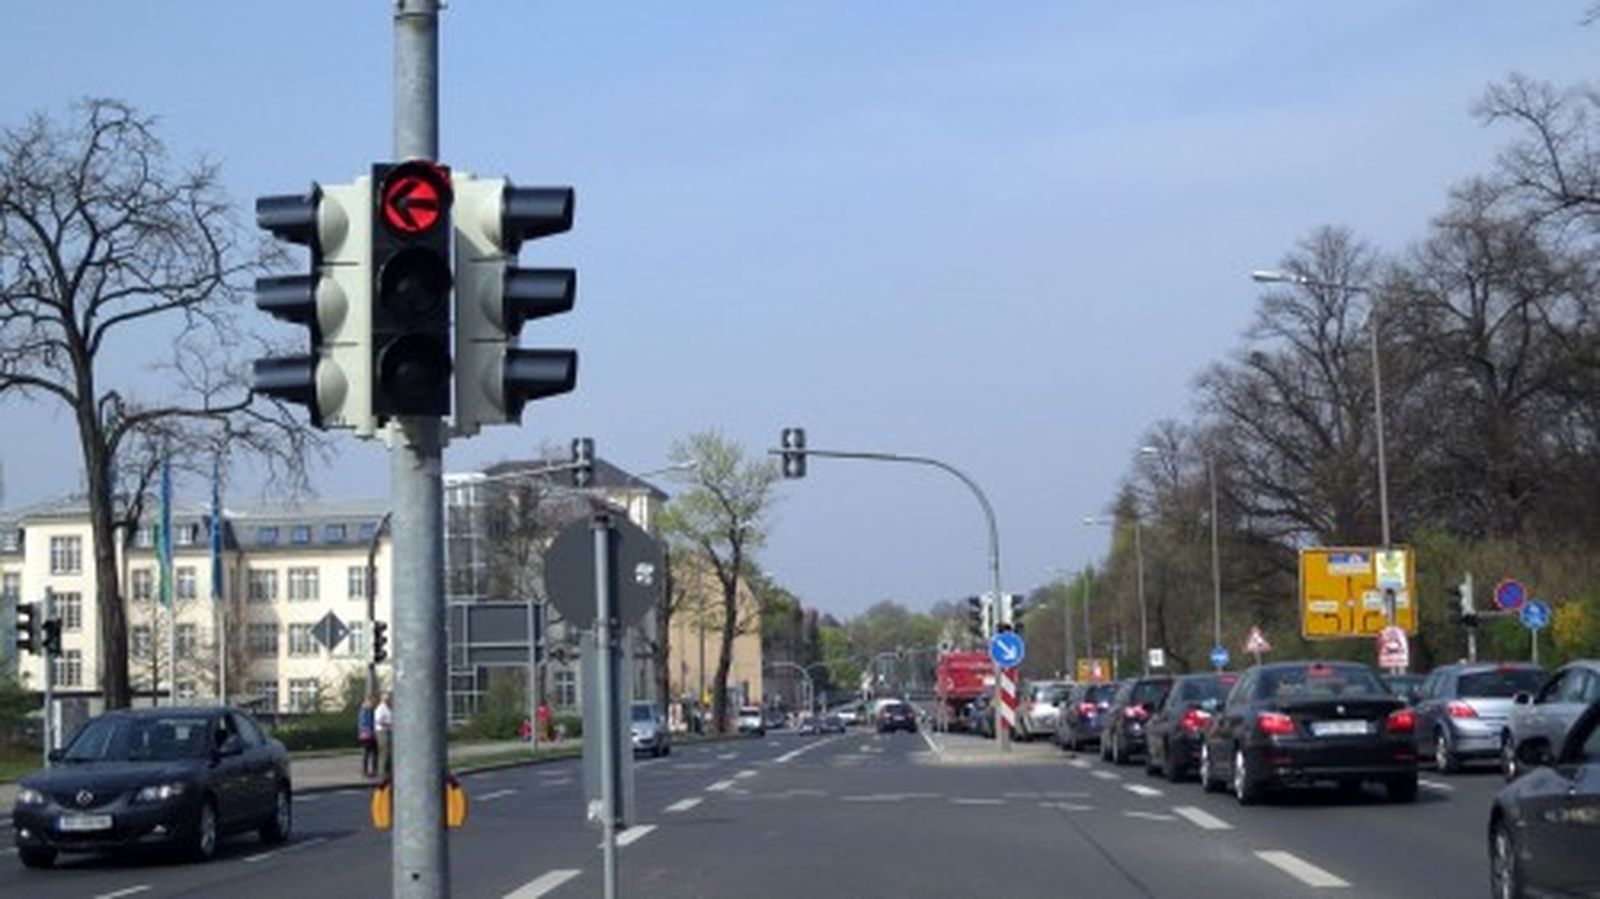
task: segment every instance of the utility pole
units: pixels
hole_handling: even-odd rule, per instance
[[[48,647],[46,640],[41,639],[38,645],[44,657],[44,684],[43,693],[44,705],[43,728],[43,745],[44,767],[50,767],[50,755],[55,747],[56,738],[54,693],[56,656]],[[41,636],[48,632],[48,623],[55,618],[55,603],[53,590],[46,587],[42,606],[42,615],[40,629]]]
[[[403,415],[391,420],[391,491],[394,525],[392,599],[395,644],[394,687],[392,895],[404,899],[444,899],[451,893],[444,811],[445,743],[445,625],[443,604],[442,469],[443,424],[437,415]],[[438,159],[438,0],[396,0],[394,16],[394,156],[397,161]]]

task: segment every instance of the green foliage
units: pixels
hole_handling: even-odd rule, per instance
[[[284,720],[273,732],[273,736],[280,741],[291,751],[342,749],[356,750],[358,746],[355,714],[324,712],[297,718]]]
[[[463,734],[471,738],[502,740],[518,738],[522,722],[529,718],[525,678],[519,670],[495,670],[490,672],[488,689],[481,700],[478,711],[464,728]]]

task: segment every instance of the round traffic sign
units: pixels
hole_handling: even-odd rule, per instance
[[[392,170],[383,183],[381,205],[384,222],[391,231],[401,235],[414,236],[428,232],[440,222],[449,203],[449,186],[445,176],[437,167],[424,163],[402,165]]]
[[[1020,664],[1025,656],[1025,644],[1022,636],[1011,631],[1005,631],[995,634],[991,641],[990,648],[990,655],[995,664],[1004,668],[1014,667]]]
[[[1548,604],[1541,600],[1535,599],[1527,602],[1521,609],[1520,618],[1525,627],[1531,630],[1540,630],[1549,626],[1551,617],[1551,610]]]
[[[1526,588],[1518,581],[1511,578],[1505,578],[1497,585],[1494,592],[1494,601],[1499,608],[1506,611],[1515,611],[1522,608],[1526,601]]]
[[[1220,644],[1213,647],[1210,654],[1210,660],[1214,667],[1220,669],[1226,667],[1230,660],[1230,656],[1228,650]]]

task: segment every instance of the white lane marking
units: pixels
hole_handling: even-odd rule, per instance
[[[943,750],[931,737],[928,730],[920,728],[918,732],[933,751],[939,755],[943,755]]]
[[[774,759],[774,762],[779,764],[786,763],[805,753],[822,746],[844,739],[844,737],[838,735],[811,743],[789,752]]]
[[[558,787],[572,784],[573,780],[569,777],[560,779],[543,781],[539,786],[546,787]]]
[[[767,745],[770,748],[777,748],[782,745],[780,741],[773,740],[768,742]]]
[[[1071,758],[1067,763],[1071,766],[1080,769],[1087,769],[1090,767],[1090,763],[1086,760],[1081,758]]]
[[[1308,886],[1320,888],[1349,888],[1349,883],[1323,869],[1301,859],[1290,852],[1272,850],[1274,851],[1258,851],[1254,853],[1257,857],[1286,873]]]
[[[758,772],[754,770],[746,769],[738,772],[733,775],[734,779],[745,779],[756,776]]]
[[[1183,806],[1172,809],[1175,813],[1201,828],[1207,830],[1231,830],[1233,826],[1197,807],[1189,806]]]
[[[107,893],[97,895],[94,899],[118,899],[144,892],[152,888],[148,885],[139,885]]]
[[[734,785],[734,781],[730,780],[723,780],[712,784],[705,788],[707,792],[719,792],[726,791]]]
[[[692,797],[681,800],[666,807],[665,811],[675,813],[688,811],[703,801],[703,797]]]
[[[1455,787],[1446,783],[1425,779],[1419,779],[1419,785],[1425,788],[1442,792],[1455,792]]]
[[[1138,795],[1146,798],[1162,796],[1163,792],[1160,789],[1139,784],[1123,784],[1125,789]]]
[[[1102,770],[1097,770],[1090,773],[1096,778],[1107,781],[1121,780],[1121,775],[1114,772]]]
[[[329,838],[323,837],[317,837],[288,845],[280,849],[265,852],[250,856],[246,856],[241,860],[247,863],[252,863],[264,860],[279,855],[303,849],[326,842]]]
[[[847,802],[889,802],[900,801],[908,798],[903,794],[888,793],[884,794],[873,794],[849,795],[841,797],[841,800]]]
[[[1142,811],[1126,811],[1123,813],[1125,817],[1136,818],[1159,821],[1175,821],[1177,817],[1167,814]]]
[[[295,799],[296,804],[305,804],[314,803],[321,800],[324,796],[321,794],[312,794],[310,795],[301,795]]]
[[[730,752],[721,754],[716,757],[720,760],[731,760],[737,758],[738,754],[735,752]]]
[[[572,879],[577,877],[582,871],[575,869],[558,869],[549,871],[512,892],[504,895],[501,899],[538,899]]]
[[[503,789],[483,794],[478,797],[479,801],[490,801],[512,795],[518,792],[516,789]]]
[[[616,836],[616,842],[619,847],[625,847],[637,841],[656,829],[656,825],[636,825],[626,829]]]
[[[677,763],[671,766],[677,770],[707,770],[714,767],[713,763]]]
[[[993,798],[955,798],[950,801],[958,805],[971,805],[992,806],[1004,804],[1004,800]]]
[[[1077,812],[1092,811],[1095,806],[1068,802],[1041,802],[1037,804],[1043,808],[1052,808],[1072,812]]]

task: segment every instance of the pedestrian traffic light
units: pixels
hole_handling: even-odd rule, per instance
[[[371,181],[363,176],[348,184],[324,186],[314,184],[309,194],[265,196],[256,201],[257,225],[281,240],[306,246],[311,254],[308,274],[258,278],[255,287],[257,307],[282,320],[305,326],[309,332],[308,354],[262,358],[253,362],[255,392],[306,406],[313,426],[320,428],[352,428],[365,437],[376,430],[371,408]]]
[[[783,428],[781,435],[782,457],[782,477],[793,479],[803,478],[806,473],[806,434],[802,427]]]
[[[594,442],[592,438],[582,437],[573,439],[571,448],[572,479],[574,486],[581,489],[589,487],[593,480]]]
[[[573,223],[574,193],[570,187],[518,188],[503,178],[478,178],[458,171],[455,176],[456,380],[455,434],[475,435],[483,424],[519,423],[525,403],[573,391],[576,383],[577,353],[569,349],[524,349],[518,346],[520,330],[527,321],[569,312],[575,304],[576,272],[569,268],[518,268],[515,263],[522,242],[569,231]]]
[[[47,656],[59,656],[62,651],[61,636],[62,620],[58,617],[42,621],[42,635],[41,644]]]
[[[382,663],[388,659],[388,638],[387,634],[388,628],[388,622],[374,620],[373,625],[372,657],[373,663]]]
[[[17,608],[16,633],[16,645],[18,652],[33,654],[39,653],[39,607],[37,603],[18,603]]]
[[[434,162],[417,160],[372,166],[371,246],[372,323],[371,354],[373,376],[372,411],[380,423],[396,417],[448,415],[451,403],[450,298],[452,279],[450,264],[452,189],[449,168]]]

